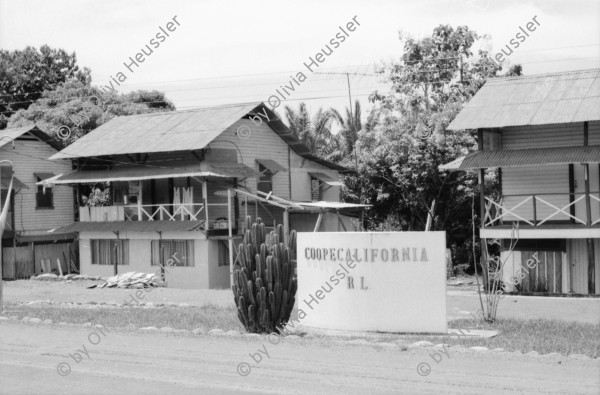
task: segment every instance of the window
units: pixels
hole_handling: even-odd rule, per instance
[[[151,261],[151,265],[167,267],[172,266],[194,266],[194,240],[153,240],[151,243],[152,254]]]
[[[218,266],[229,266],[229,248],[228,241],[223,240],[219,240],[218,245]]]
[[[272,190],[272,183],[273,173],[267,168],[261,164],[259,164],[259,170],[260,176],[257,185],[257,190],[269,194]]]
[[[321,195],[321,184],[320,180],[311,177],[311,200],[314,201],[320,201],[322,200]]]
[[[36,201],[36,208],[42,208],[53,209],[53,193],[52,188],[44,187],[40,185],[37,186]],[[42,177],[36,176],[38,182],[42,181]]]
[[[92,264],[103,265],[114,265],[115,261],[119,265],[129,265],[129,240],[101,239],[103,240],[91,240]]]

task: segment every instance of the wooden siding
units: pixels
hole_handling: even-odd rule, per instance
[[[510,127],[502,129],[502,149],[516,149],[529,148],[552,147],[564,146],[583,145],[583,123],[576,123],[572,124],[542,125],[534,126]]]
[[[537,194],[544,200],[552,204],[561,208],[569,203],[569,178],[567,165],[559,165],[557,166],[506,168],[502,169],[502,184],[503,206],[510,209],[527,198],[524,196],[506,196],[508,195]],[[533,203],[529,201],[512,212],[528,220],[533,220]],[[538,221],[544,219],[556,210],[545,204],[537,202],[537,217]],[[567,220],[568,216],[562,214],[551,217],[551,220]],[[503,218],[508,221],[516,220],[516,216],[508,215]],[[560,193],[565,195],[556,196],[543,195],[550,193]]]
[[[50,229],[71,224],[74,220],[74,205],[72,188],[67,186],[54,186],[53,191],[53,201],[54,209],[36,209],[36,204],[37,180],[33,173],[42,172],[58,174],[72,171],[71,162],[67,160],[46,160],[57,151],[46,143],[28,136],[26,140],[20,138],[15,141],[16,150],[12,150],[12,144],[7,144],[0,149],[0,157],[12,161],[15,167],[15,176],[30,188],[19,191],[15,196],[15,229],[25,235],[43,234]]]
[[[271,129],[264,123],[257,125],[252,121],[247,119],[241,119],[225,130],[219,137],[209,144],[209,148],[225,148],[230,149],[236,146],[242,154],[238,153],[238,161],[255,170],[258,171],[258,166],[257,159],[270,159],[287,169],[288,167],[288,145]],[[273,194],[281,198],[286,199],[290,199],[289,176],[287,171],[280,171],[273,176]],[[256,193],[257,179],[248,179],[242,184],[252,193]],[[244,127],[244,132],[248,133],[248,138],[243,138],[236,134],[239,127]]]

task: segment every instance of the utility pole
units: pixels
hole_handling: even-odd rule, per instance
[[[347,80],[348,91],[349,101],[349,109],[351,121],[353,125],[348,126],[355,126],[354,121],[353,108],[351,96],[351,89],[349,76],[351,73],[345,72],[346,73],[326,72],[317,72],[314,74],[329,75],[345,75]],[[357,134],[359,130],[354,130],[355,134],[353,144],[355,151],[355,162],[357,168],[358,166],[358,157],[356,149],[356,145],[358,137]],[[370,74],[358,73],[352,73],[354,75],[359,75],[370,76]]]

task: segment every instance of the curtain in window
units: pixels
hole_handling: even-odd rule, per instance
[[[118,265],[129,265],[129,240],[91,240],[92,264],[105,265],[114,265],[116,260]]]
[[[152,265],[161,265],[165,267],[172,266],[194,266],[194,240],[152,240]]]

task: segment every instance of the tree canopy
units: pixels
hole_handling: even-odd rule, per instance
[[[73,79],[88,85],[91,80],[90,69],[86,68],[81,69],[78,65],[75,53],[70,54],[62,49],[54,49],[44,44],[39,49],[29,46],[22,50],[16,50],[12,51],[0,50],[0,130],[6,126],[6,119],[20,109],[26,109],[34,102],[41,97],[43,92],[57,88],[60,84]]]
[[[55,90],[44,91],[41,97],[27,109],[18,111],[9,119],[9,126],[19,126],[31,123],[37,124],[41,129],[66,145],[72,142],[116,116],[130,115],[169,110],[174,110],[175,106],[165,97],[164,93],[156,91],[138,91],[127,94],[121,94],[107,93],[97,88],[84,84],[79,81],[73,80],[59,85]]]
[[[0,50],[0,130],[7,126],[14,127],[34,123],[65,146],[116,116],[175,110],[175,106],[165,96],[163,92],[138,90],[127,94],[108,93],[91,85],[90,68],[78,66],[75,52],[71,54],[62,49],[53,49],[44,44],[39,50],[30,46],[22,50],[8,51]]]

